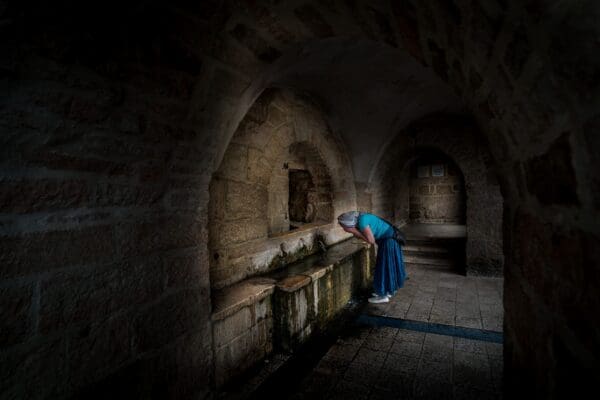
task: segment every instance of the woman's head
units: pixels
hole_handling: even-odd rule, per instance
[[[356,227],[360,213],[357,211],[351,211],[339,215],[338,218],[338,223],[344,228],[352,228]]]

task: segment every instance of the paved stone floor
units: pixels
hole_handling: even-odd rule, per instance
[[[501,387],[503,363],[502,344],[386,327],[360,327],[346,337],[340,337],[300,386],[300,390],[290,398],[298,399],[502,399]],[[364,310],[368,314],[430,322],[449,325],[498,331],[502,331],[502,278],[473,278],[431,268],[407,267],[410,278],[389,304],[370,305]]]
[[[300,374],[294,387],[278,392],[278,398],[307,399],[502,399],[503,344],[382,326],[349,325],[313,368]],[[378,305],[369,304],[362,310],[363,314],[399,319],[404,319],[469,328],[502,331],[503,316],[502,299],[503,279],[465,277],[443,269],[408,265],[407,269],[409,280],[389,303]],[[276,357],[260,376],[253,378],[262,382],[268,372],[286,360]],[[232,399],[252,398],[247,389],[241,389]],[[247,382],[248,387],[261,385],[257,382]]]
[[[503,278],[466,277],[441,268],[407,265],[407,273],[409,278],[404,285],[392,299],[390,303],[378,304],[370,304],[365,311],[369,314],[466,327],[498,331],[503,331],[503,307],[502,302]]]

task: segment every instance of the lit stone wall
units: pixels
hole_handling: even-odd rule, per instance
[[[413,0],[324,2],[308,0],[304,2],[121,2],[0,2],[2,35],[0,64],[1,176],[1,263],[2,331],[1,398],[87,397],[202,398],[210,392],[213,363],[208,238],[209,183],[237,127],[260,92],[285,76],[298,76],[295,89],[308,92],[339,83],[321,100],[329,119],[357,129],[346,136],[348,143],[363,138],[347,155],[364,177],[377,159],[363,154],[363,145],[395,136],[406,124],[444,106],[413,108],[420,93],[439,100],[440,87],[452,88],[478,124],[477,134],[491,154],[480,180],[500,179],[504,204],[470,224],[471,252],[485,262],[487,255],[503,253],[505,269],[505,349],[507,396],[563,397],[593,386],[600,357],[598,275],[600,180],[599,138],[600,60],[597,46],[599,7],[595,0],[531,2],[505,0],[434,2]],[[356,194],[361,207],[377,207],[380,199],[390,198],[390,215],[395,212],[393,196],[377,191]],[[476,205],[497,202],[498,191],[467,197]],[[363,111],[393,110],[382,130],[364,129],[378,124],[380,114]],[[414,84],[419,70],[438,77],[435,85]],[[365,59],[371,67],[392,66],[390,74],[364,73]],[[498,227],[485,224],[503,217],[503,241],[496,240]],[[357,83],[360,97],[340,96],[339,86],[349,91]],[[416,65],[391,61],[384,54],[393,54]],[[320,63],[302,64],[320,50]],[[371,96],[363,95],[375,83],[380,83]],[[343,79],[339,82],[340,66],[348,67]],[[340,173],[330,169],[332,180]]]
[[[421,158],[412,163],[410,168],[409,207],[409,219],[411,223],[442,223],[465,224],[465,190],[461,171],[449,160],[440,157],[436,159],[425,159]],[[434,176],[434,170],[438,172]]]
[[[221,165],[214,175],[210,187],[210,219],[211,283],[214,288],[230,285],[243,279],[281,266],[318,250],[317,239],[329,245],[346,237],[334,221],[334,213],[355,207],[355,198],[351,170],[348,166],[341,146],[329,129],[318,107],[287,92],[268,90],[259,97],[242,122],[225,153]],[[311,195],[314,207],[314,221],[290,232],[289,205],[289,169],[300,169],[308,171],[313,179],[314,191]]]

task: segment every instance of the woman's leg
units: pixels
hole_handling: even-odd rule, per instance
[[[392,295],[394,295],[399,288],[403,287],[405,278],[405,273],[400,245],[398,243],[395,239],[387,239],[380,242],[382,242],[379,248],[378,258],[379,256],[381,268],[380,267],[381,276],[380,280],[383,292]]]
[[[389,301],[388,295],[386,297],[385,282],[385,266],[383,262],[383,258],[381,256],[381,248],[378,241],[378,251],[376,261],[373,283],[373,291],[374,297],[369,298],[369,302],[374,303],[384,303]]]

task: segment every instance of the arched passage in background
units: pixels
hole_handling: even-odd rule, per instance
[[[410,171],[411,163],[423,154],[424,150],[444,155],[453,161],[464,177],[465,196],[466,250],[465,260],[466,274],[495,276],[502,275],[504,263],[502,230],[503,226],[503,209],[504,201],[487,146],[478,132],[478,127],[471,118],[460,115],[433,114],[412,123],[392,141],[381,158],[368,190],[372,193],[372,207],[375,212],[394,220],[397,225],[404,225],[410,223]],[[421,189],[429,191],[429,187]]]

